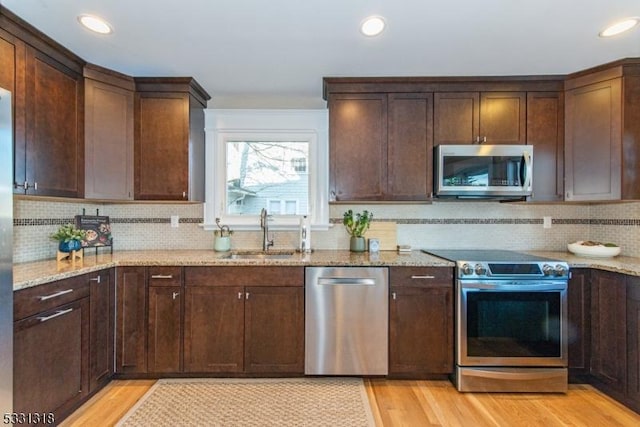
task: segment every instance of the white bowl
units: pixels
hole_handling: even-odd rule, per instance
[[[613,257],[619,255],[621,251],[621,247],[609,247],[601,245],[593,246],[587,246],[581,245],[582,241],[578,241],[580,242],[571,243],[567,245],[569,251],[577,255],[588,257],[596,257],[600,258]]]

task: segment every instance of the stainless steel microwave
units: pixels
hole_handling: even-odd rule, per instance
[[[517,198],[530,196],[532,192],[533,146],[525,145],[440,145],[435,147],[434,163],[434,178],[435,196],[439,197],[478,198]]]

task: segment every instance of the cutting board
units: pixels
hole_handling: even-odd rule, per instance
[[[370,223],[370,228],[366,231],[365,236],[366,239],[375,238],[379,239],[380,243],[380,250],[386,251],[387,250],[397,250],[397,225],[395,222],[379,221],[375,221]]]

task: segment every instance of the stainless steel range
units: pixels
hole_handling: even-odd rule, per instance
[[[456,362],[455,381],[458,391],[527,392],[566,392],[568,384],[567,305],[567,287],[569,275],[568,263],[516,252],[497,250],[423,250],[430,254],[456,262]]]

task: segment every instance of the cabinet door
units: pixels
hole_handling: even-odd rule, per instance
[[[112,270],[105,270],[87,275],[90,285],[90,303],[89,358],[89,387],[91,392],[105,385],[110,379],[113,373],[114,341],[113,337],[114,329],[114,282],[111,278]]]
[[[184,372],[243,372],[244,303],[244,288],[235,286],[186,286],[185,314],[184,325]]]
[[[83,298],[73,302],[14,323],[14,395],[13,412],[22,413],[40,413],[53,412],[57,421],[68,415],[88,393],[88,360],[89,304],[88,298]]]
[[[596,385],[600,385],[613,395],[619,398],[625,392],[627,361],[626,347],[626,290],[625,277],[620,274],[598,270],[594,270],[591,275],[592,309],[592,318],[591,329],[592,333],[591,352],[591,373],[596,381]]]
[[[74,197],[82,197],[84,189],[84,147],[83,110],[82,106],[83,92],[82,78],[80,74],[69,69],[45,54],[31,47],[26,48],[26,62],[26,182],[38,186],[29,188],[27,194]]]
[[[147,351],[148,357],[147,367],[149,372],[160,373],[174,373],[181,372],[181,363],[182,327],[181,323],[182,287],[160,287],[150,286],[148,290],[148,347]]]
[[[479,135],[482,143],[493,144],[526,144],[526,92],[483,92],[480,96],[480,112]]]
[[[14,192],[18,194],[24,194],[24,184],[26,180],[26,144],[25,135],[26,127],[25,70],[26,45],[16,37],[0,29],[0,86],[12,92],[13,133],[14,155]]]
[[[392,287],[390,306],[389,371],[390,375],[407,375],[416,376],[432,374],[447,374],[453,372],[453,286],[432,287]]]
[[[451,93],[434,93],[434,145],[447,144],[469,144],[478,142],[479,132],[480,97],[478,92],[455,92]]]
[[[146,316],[145,267],[117,267],[117,274],[116,347],[116,373],[143,373],[147,372],[146,341]]]
[[[640,411],[640,278],[631,276],[627,276],[627,341],[628,345],[627,354],[627,376],[628,380],[627,389],[627,397],[631,405],[635,411]]]
[[[135,111],[135,199],[184,200],[188,197],[189,185],[189,96],[185,93],[170,93],[143,92],[136,94]]]
[[[571,278],[568,284],[568,347],[569,369],[571,374],[575,376],[585,376],[589,374],[590,365],[591,327],[591,303],[590,280],[590,271],[587,269],[571,269]]]
[[[530,200],[537,201],[557,201],[563,199],[564,177],[563,173],[564,153],[564,114],[563,95],[559,92],[528,92],[527,97],[527,123],[526,127],[527,139],[527,145],[532,145],[534,149],[533,178],[533,193]]]
[[[433,189],[433,95],[425,93],[410,94],[388,94],[388,159],[387,163],[388,183],[385,200],[426,200],[431,198]]]
[[[85,198],[133,200],[133,132],[134,128],[133,123],[134,92],[112,85],[91,79],[85,79]]]
[[[566,123],[565,146],[565,199],[577,201],[600,200],[615,200],[621,198],[621,110],[622,88],[621,77],[565,91],[565,115]]]
[[[387,94],[332,94],[329,99],[330,191],[330,201],[382,200],[386,191],[387,139]]]
[[[304,370],[304,287],[273,287],[265,286],[263,287],[247,287],[245,297],[245,343],[244,348],[245,368],[246,372],[290,373],[303,374]]]

